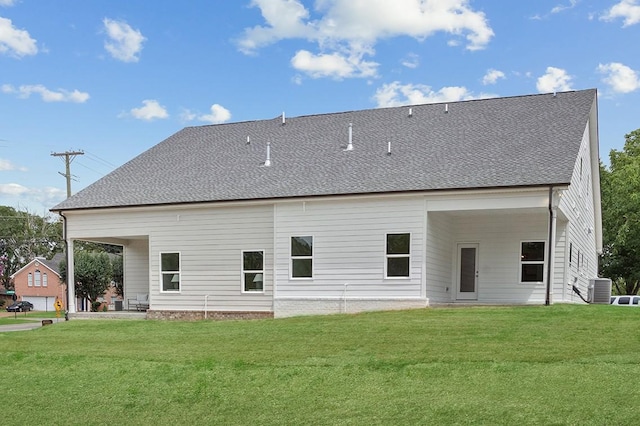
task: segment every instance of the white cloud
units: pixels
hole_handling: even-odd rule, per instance
[[[408,68],[414,69],[418,67],[419,63],[419,59],[418,55],[413,53],[409,53],[404,60],[401,61],[402,65]]]
[[[545,93],[561,91],[567,91],[572,90],[571,85],[571,81],[572,77],[563,69],[552,67],[547,67],[546,72],[544,75],[538,78],[536,88],[541,93]]]
[[[17,195],[21,195],[29,192],[30,190],[28,188],[16,183],[10,183],[6,184],[0,184],[0,194],[16,196]]]
[[[439,32],[466,38],[466,48],[470,50],[484,49],[494,35],[483,12],[473,11],[468,4],[470,0],[396,0],[392,2],[384,0],[359,1],[347,0],[316,0],[314,12],[321,16],[317,19],[311,19],[311,15],[300,0],[253,0],[250,5],[261,10],[266,25],[247,28],[238,43],[239,49],[246,54],[254,53],[260,48],[282,40],[296,38],[305,39],[318,45],[319,53],[311,53],[305,50],[297,52],[292,61],[297,68],[314,76],[339,77],[370,77],[374,75],[377,63],[363,60],[364,55],[375,55],[374,47],[378,40],[406,36],[422,40]]]
[[[640,78],[638,72],[621,63],[612,62],[607,64],[599,64],[597,70],[602,74],[606,74],[602,81],[610,86],[614,92],[621,93],[629,93],[640,89]]]
[[[610,8],[601,18],[603,20],[612,21],[618,18],[623,18],[623,27],[625,27],[640,23],[640,5],[638,4],[638,0],[622,0]]]
[[[210,114],[200,114],[192,111],[188,109],[184,109],[180,115],[181,121],[186,122],[197,120],[213,124],[218,124],[226,122],[231,119],[231,114],[229,110],[218,104],[213,104],[210,108]]]
[[[10,19],[0,17],[0,54],[7,53],[18,58],[29,55],[35,55],[38,51],[35,39],[31,38],[30,34],[25,30],[21,30],[14,27]]]
[[[150,121],[157,119],[164,119],[169,117],[169,116],[165,108],[156,100],[142,100],[143,106],[139,108],[134,108],[129,112],[134,118],[143,120]]]
[[[214,124],[218,124],[226,122],[231,119],[231,114],[229,110],[218,104],[213,104],[210,109],[211,114],[204,114],[197,117],[201,121],[208,122]]]
[[[104,47],[114,58],[126,62],[137,62],[139,59],[138,55],[142,49],[142,44],[146,39],[139,30],[134,30],[127,22],[112,20],[108,18],[104,18],[103,23],[108,36],[110,40],[105,41]]]
[[[25,172],[27,171],[27,168],[14,165],[11,161],[4,159],[0,158],[0,171],[8,171],[17,170]]]
[[[21,98],[29,98],[32,94],[36,94],[40,95],[41,99],[46,102],[64,102],[83,103],[87,101],[90,97],[89,93],[77,91],[79,90],[68,91],[64,89],[59,89],[56,91],[51,90],[42,85],[22,85],[16,88],[11,85],[5,84],[0,87],[1,91],[8,94],[15,94]]]
[[[336,52],[329,54],[322,54],[316,55],[305,50],[299,50],[291,60],[292,66],[297,70],[307,73],[313,78],[326,77],[330,77],[338,79],[353,77],[375,77],[378,63],[363,60],[362,54],[352,54],[346,57],[340,53]]]
[[[483,77],[482,81],[483,85],[495,84],[499,79],[504,79],[506,78],[504,72],[497,70],[493,69],[489,69],[485,75]]]
[[[552,14],[559,13],[566,10],[574,8],[577,4],[579,0],[569,0],[569,4],[560,4],[552,8],[551,12]]]
[[[21,211],[38,212],[42,216],[48,216],[50,207],[62,201],[66,198],[66,190],[51,187],[35,188],[31,188],[15,183],[0,184],[0,202],[4,205],[10,205]]]
[[[470,93],[467,88],[454,86],[450,87],[444,87],[435,92],[429,85],[413,84],[402,85],[397,81],[394,82],[386,84],[377,89],[374,98],[378,107],[392,107],[405,105],[447,102],[452,102],[478,98]],[[483,95],[479,97],[486,97],[491,95]]]
[[[10,7],[16,4],[17,2],[17,0],[0,0],[0,6],[6,7]]]

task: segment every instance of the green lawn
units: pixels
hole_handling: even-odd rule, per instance
[[[47,318],[54,319],[55,323],[56,316],[56,312],[47,312],[37,311],[35,312],[13,312],[4,314],[0,319],[0,325],[18,324],[28,322],[38,321],[43,318]],[[64,313],[62,313],[58,320],[64,320]]]
[[[640,376],[640,309],[606,306],[556,306],[549,307],[481,308],[436,309],[236,322],[180,322],[125,320],[73,320],[30,331],[0,333],[0,356],[5,374],[0,393],[4,415],[11,415],[11,424],[153,424],[294,425],[315,424],[342,425],[535,424],[610,425],[639,424]]]

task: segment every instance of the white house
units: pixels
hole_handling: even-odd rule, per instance
[[[345,112],[185,128],[52,209],[65,219],[65,238],[71,248],[77,239],[123,245],[125,301],[139,294],[149,294],[148,318],[179,317],[264,317],[426,307],[437,304],[538,304],[581,301],[571,289],[574,285],[586,295],[589,280],[598,276],[597,261],[602,246],[596,89],[578,91]]]

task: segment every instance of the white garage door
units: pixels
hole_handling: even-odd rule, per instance
[[[55,297],[51,296],[47,297],[41,296],[40,297],[34,296],[24,296],[22,300],[28,301],[34,305],[34,311],[55,311],[54,305]]]

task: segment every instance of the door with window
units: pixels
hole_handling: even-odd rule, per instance
[[[468,244],[458,244],[457,255],[458,260],[457,265],[457,294],[456,296],[458,300],[477,300],[478,264],[478,253],[479,245],[475,243]]]

